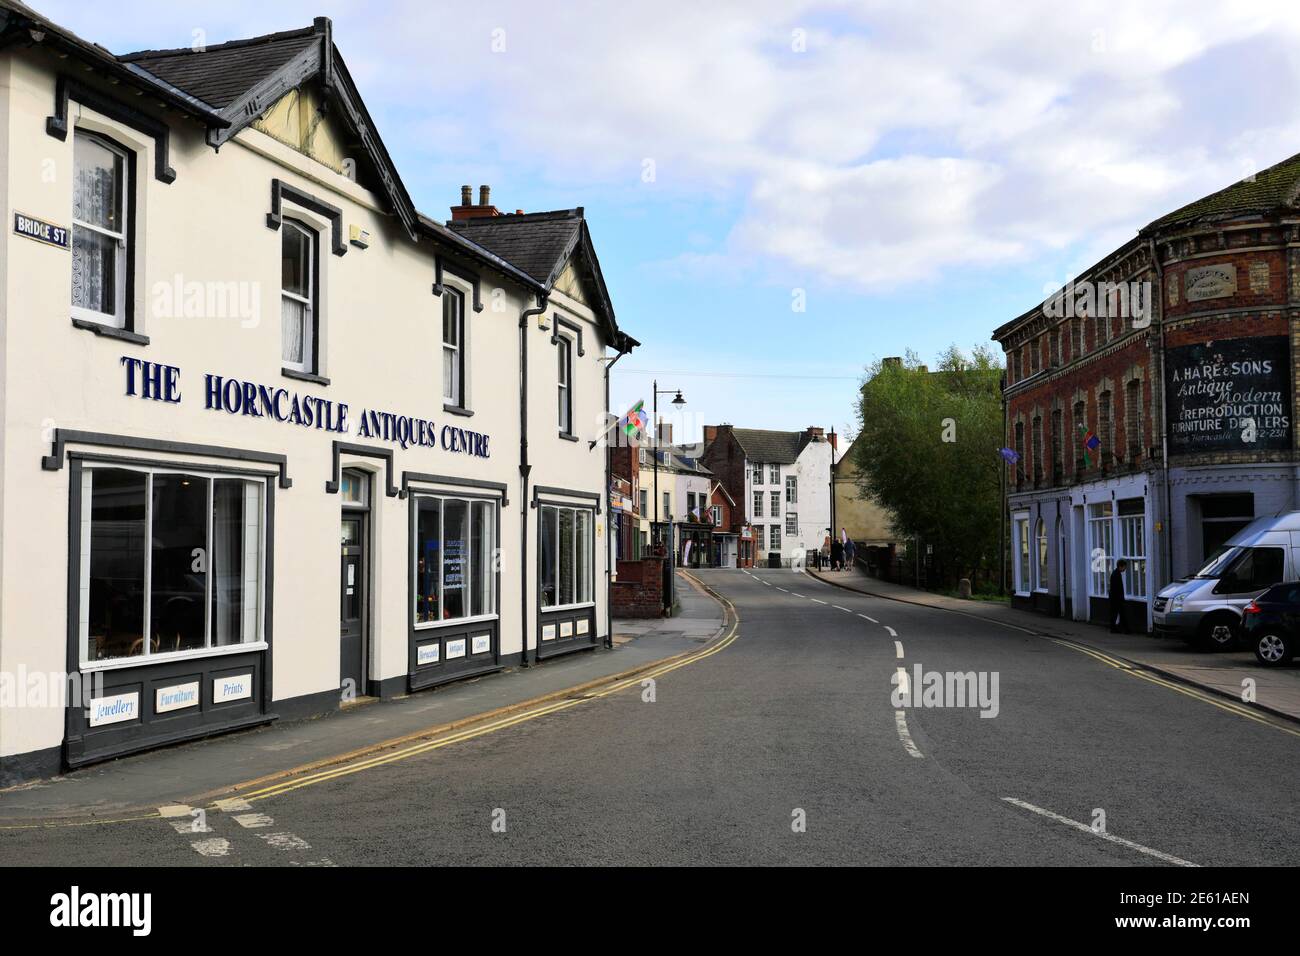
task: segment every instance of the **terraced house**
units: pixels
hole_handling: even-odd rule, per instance
[[[215,46],[114,55],[10,0],[0,0],[0,183],[11,224],[3,246],[3,330],[0,336],[0,674],[70,675],[85,692],[53,707],[12,699],[0,711],[0,785],[195,736],[332,710],[361,695],[391,695],[595,646],[608,637],[608,481],[604,445],[608,359],[637,345],[617,324],[582,209],[505,216],[465,186],[450,222],[417,211],[334,42],[330,23]]]
[[[1149,624],[1154,595],[1167,581],[1193,573],[1225,540],[1255,517],[1300,508],[1300,484],[1294,440],[1297,321],[1300,316],[1300,155],[1159,218],[1056,294],[997,329],[993,336],[1006,351],[1007,444],[1022,456],[1010,472],[1011,551],[1016,603],[1080,620],[1105,619],[1107,578],[1119,558],[1129,559],[1125,594]]]

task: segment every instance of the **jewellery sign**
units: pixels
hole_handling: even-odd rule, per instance
[[[1167,399],[1171,454],[1290,449],[1292,445],[1291,426],[1292,401],[1288,338],[1281,335],[1199,343],[1169,349],[1166,353]]]

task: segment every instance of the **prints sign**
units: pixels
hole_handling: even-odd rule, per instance
[[[213,679],[213,703],[220,703],[251,698],[252,694],[251,683],[253,676],[249,673],[234,676],[217,678]]]
[[[1189,269],[1185,275],[1186,300],[1190,302],[1227,297],[1235,294],[1237,290],[1236,269],[1232,264],[1217,264],[1211,266]]]
[[[1288,340],[1286,335],[1198,343],[1167,350],[1166,363],[1170,452],[1176,455],[1228,451],[1291,449],[1291,389]]]

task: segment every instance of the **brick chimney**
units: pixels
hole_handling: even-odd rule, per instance
[[[659,441],[661,445],[672,444],[672,424],[668,422],[659,422]]]
[[[823,439],[826,433],[822,427],[811,426],[806,429],[806,433],[811,440],[818,441]]]
[[[705,425],[703,428],[703,436],[705,448],[712,444],[716,438],[719,430],[719,426],[713,425]]]
[[[479,188],[479,201],[477,205],[473,204],[472,197],[472,187],[468,185],[461,185],[460,205],[450,207],[453,221],[500,216],[501,212],[490,203],[490,186],[482,184]]]

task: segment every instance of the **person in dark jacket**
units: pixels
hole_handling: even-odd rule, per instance
[[[833,539],[831,547],[831,564],[833,570],[838,571],[842,569],[844,555],[843,544],[837,539]]]
[[[1128,566],[1126,560],[1121,559],[1117,562],[1109,580],[1108,608],[1110,619],[1110,632],[1115,633],[1129,633],[1124,606],[1125,597],[1124,580],[1124,573]]]

